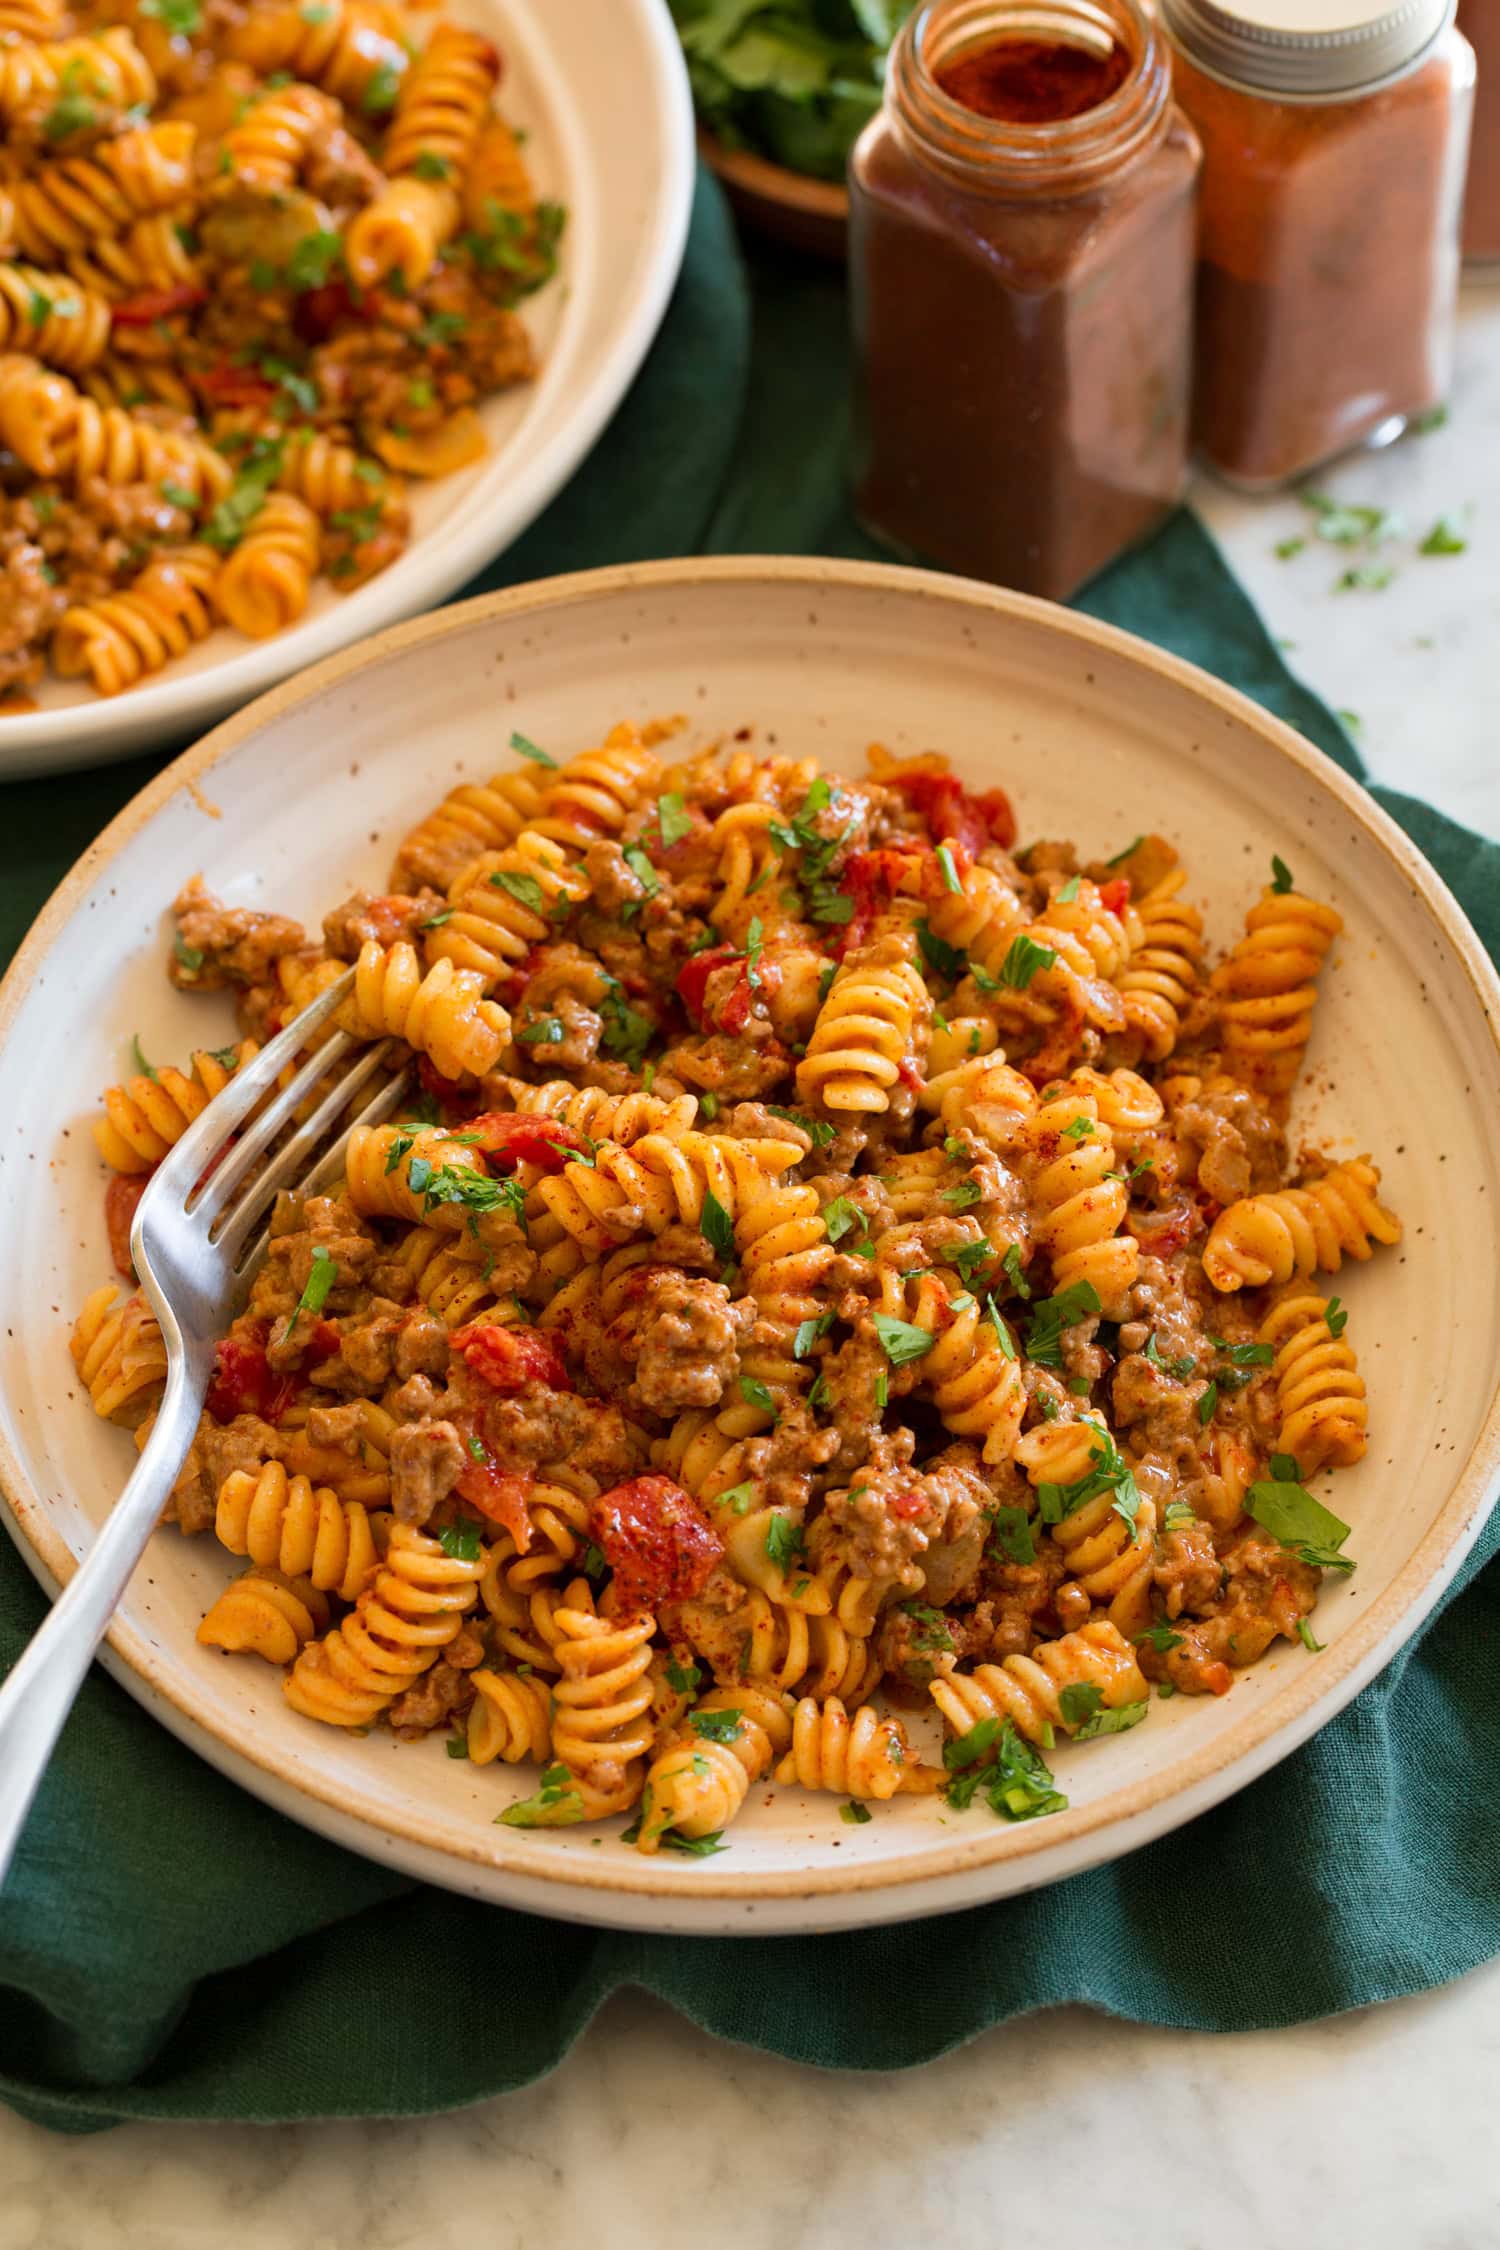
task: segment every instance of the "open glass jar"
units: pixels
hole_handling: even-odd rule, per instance
[[[1459,0],[1457,22],[1474,50],[1478,69],[1462,237],[1464,259],[1478,265],[1500,268],[1500,0]]]
[[[1200,449],[1223,475],[1247,490],[1274,489],[1354,446],[1384,442],[1443,399],[1450,378],[1459,257],[1459,221],[1474,78],[1473,52],[1453,25],[1451,0],[1164,0],[1163,18],[1176,51],[1175,90],[1204,143],[1194,419]]]
[[[856,508],[869,531],[902,554],[1060,600],[1162,521],[1183,492],[1188,441],[1196,138],[1173,105],[1165,41],[1137,0],[934,0],[908,19],[891,52],[884,105],[851,154],[851,291],[858,362]]]

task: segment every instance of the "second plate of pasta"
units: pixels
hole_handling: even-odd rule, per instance
[[[560,580],[401,629],[233,721],[133,806],[49,911],[4,993],[0,1068],[25,1144],[0,1156],[0,1206],[17,1247],[4,1314],[3,1472],[33,1563],[59,1575],[117,1483],[161,1392],[161,1343],[120,1248],[135,1196],[163,1151],[268,1030],[353,962],[341,1023],[413,1070],[324,1197],[284,1206],[246,1311],[226,1331],[212,1394],[155,1552],[120,1613],[112,1658],[169,1725],[288,1812],[427,1876],[531,1907],[690,1929],[828,1926],[970,1903],[1122,1851],[1246,1782],[1341,1707],[1437,1598],[1491,1497],[1496,1469],[1493,975],[1451,899],[1354,786],[1250,705],[1140,643],[1038,604],[901,570],[726,560]],[[310,797],[289,810],[276,781],[297,742]],[[66,1223],[35,1199],[36,1156],[51,1164]],[[40,1067],[55,1095],[46,1118],[19,1097]],[[28,1317],[39,1275],[57,1319]]]
[[[194,0],[27,0],[23,35],[0,45],[0,594],[0,775],[100,760],[190,730],[303,664],[448,594],[533,520],[602,429],[648,348],[681,258],[692,186],[691,115],[671,27],[648,0],[584,0],[562,12],[497,0],[413,10],[394,0],[284,0],[219,12]]]

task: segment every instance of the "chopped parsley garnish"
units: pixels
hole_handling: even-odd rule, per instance
[[[743,1713],[738,1709],[717,1709],[690,1712],[688,1723],[693,1732],[703,1740],[725,1745],[734,1742],[743,1730]]]
[[[565,1030],[560,1018],[548,1016],[538,1019],[520,1030],[516,1035],[518,1043],[538,1045],[561,1044],[565,1037]]]
[[[871,1821],[872,1815],[867,1805],[857,1800],[850,1799],[840,1807],[840,1817],[846,1824],[853,1825],[867,1824]]]
[[[748,1512],[756,1498],[756,1488],[753,1482],[744,1482],[714,1495],[714,1506],[727,1507],[733,1514],[742,1516]]]
[[[292,1335],[304,1311],[313,1316],[319,1315],[334,1285],[338,1270],[337,1259],[323,1244],[316,1244],[311,1251],[311,1266],[308,1279],[287,1329],[288,1339]]]
[[[920,1652],[951,1653],[955,1646],[941,1610],[913,1601],[908,1601],[899,1605],[903,1613],[912,1619],[915,1629],[910,1636],[911,1647]]]
[[[592,1581],[601,1580],[608,1574],[610,1567],[603,1550],[591,1539],[585,1546],[578,1566],[585,1577]]]
[[[652,1830],[659,1845],[689,1856],[710,1856],[728,1848],[722,1841],[723,1830],[711,1832],[700,1837],[688,1838],[673,1826]],[[622,1844],[634,1844],[639,1838],[642,1830],[646,1801],[643,1797],[643,1812],[620,1836]]]
[[[950,846],[945,842],[937,847],[935,856],[943,877],[945,888],[951,893],[962,895],[963,886],[956,869]]]
[[[935,1336],[929,1330],[886,1314],[878,1313],[873,1318],[878,1339],[890,1363],[898,1367],[920,1358],[934,1346]]]
[[[191,489],[169,479],[163,481],[159,488],[162,496],[171,505],[189,512],[195,512],[198,505],[198,495]]]
[[[1055,894],[1055,903],[1074,903],[1079,895],[1081,879],[1076,873]]]
[[[477,1436],[470,1434],[465,1441],[466,1447],[474,1460],[482,1462],[487,1461],[489,1457],[483,1443]]]
[[[985,1301],[984,1314],[995,1333],[1002,1353],[1009,1360],[1014,1361],[1017,1357],[1016,1345],[1006,1322],[1002,1316],[992,1294]]]
[[[469,1748],[466,1733],[458,1731],[448,1737],[445,1747],[447,1756],[451,1759],[467,1760],[469,1756]]]
[[[940,1199],[951,1206],[956,1211],[965,1209],[982,1200],[982,1191],[977,1182],[968,1177],[941,1191]]]
[[[622,1060],[632,1069],[639,1068],[656,1029],[653,1019],[629,1006],[624,998],[617,980],[611,978],[602,1003],[604,1026],[600,1043],[605,1052]]]
[[[1325,1324],[1331,1336],[1336,1340],[1343,1335],[1348,1319],[1347,1309],[1342,1307],[1340,1298],[1335,1296],[1328,1301],[1324,1316]]]
[[[1013,939],[1001,965],[1000,982],[1013,990],[1025,990],[1039,971],[1052,968],[1057,959],[1057,952],[1023,934]]]
[[[1352,1528],[1317,1501],[1300,1483],[1277,1474],[1277,1464],[1290,1458],[1276,1455],[1272,1461],[1273,1479],[1252,1482],[1246,1497],[1246,1511],[1284,1545],[1310,1566],[1350,1573],[1355,1567],[1354,1561],[1339,1551]]]
[[[524,1828],[557,1826],[577,1824],[585,1818],[585,1807],[576,1780],[566,1765],[555,1763],[541,1772],[539,1790],[534,1796],[511,1806],[495,1817],[498,1824]]]
[[[1038,1751],[1021,1737],[1012,1720],[1006,1717],[1003,1724],[992,1719],[980,1722],[970,1733],[945,1746],[944,1759],[954,1777],[946,1788],[947,1802],[957,1810],[967,1809],[981,1790],[996,1816],[1016,1821],[1049,1815],[1066,1809],[1067,1800],[1056,1788],[1052,1775]],[[994,1746],[993,1763],[980,1763]]]
[[[1209,1343],[1225,1357],[1232,1368],[1242,1370],[1271,1365],[1275,1356],[1274,1347],[1268,1343],[1253,1342],[1232,1344],[1221,1338],[1210,1335]]]
[[[826,1335],[836,1316],[832,1308],[819,1315],[803,1320],[796,1328],[793,1339],[793,1357],[801,1361],[808,1356],[816,1342]]]
[[[1092,1136],[1094,1129],[1094,1121],[1085,1115],[1081,1115],[1061,1130],[1060,1137],[1076,1140],[1080,1140]]]
[[[1024,1509],[1018,1506],[1003,1506],[995,1509],[992,1520],[993,1540],[992,1555],[998,1550],[997,1558],[1019,1565],[1029,1565],[1036,1560],[1036,1545],[1031,1523]]]
[[[987,1718],[977,1722],[975,1726],[965,1734],[945,1743],[943,1751],[943,1763],[950,1772],[959,1772],[979,1763],[985,1758],[996,1742],[1000,1732],[1001,1721],[995,1718]]]
[[[669,1688],[676,1694],[695,1695],[704,1677],[701,1670],[696,1664],[680,1665],[675,1657],[670,1659],[666,1668],[666,1678]]]
[[[1200,1425],[1206,1427],[1212,1418],[1218,1404],[1219,1388],[1217,1381],[1211,1380],[1197,1402],[1197,1418]]]
[[[808,1134],[817,1148],[827,1146],[835,1137],[835,1128],[828,1122],[814,1119],[798,1111],[775,1105],[767,1105],[768,1114],[793,1124]]]
[[[1029,1300],[1032,1293],[1022,1270],[1019,1244],[1012,1244],[1006,1250],[1001,1262],[1003,1271],[1018,1295],[1024,1300]]]
[[[545,895],[537,878],[533,875],[500,869],[488,877],[489,885],[502,889],[524,906],[540,916],[545,912]]]
[[[823,1208],[822,1217],[829,1242],[837,1243],[853,1229],[858,1228],[862,1235],[868,1233],[868,1223],[865,1213],[849,1197],[838,1197]]]
[[[987,1240],[982,1239],[978,1241],[944,1245],[939,1253],[942,1260],[956,1268],[965,1287],[972,1288],[976,1283],[979,1270],[985,1266],[993,1255],[992,1247]]]
[[[1170,1532],[1197,1521],[1196,1513],[1192,1506],[1186,1502],[1174,1501],[1168,1504],[1163,1517],[1163,1530]]]
[[[410,1152],[415,1144],[413,1135],[398,1133],[389,1145],[384,1166],[385,1176],[391,1175]]]
[[[791,1516],[779,1511],[773,1511],[765,1532],[765,1551],[770,1562],[784,1572],[804,1547],[805,1537],[803,1526]]]
[[[877,1409],[882,1411],[887,1407],[889,1398],[889,1386],[887,1373],[883,1369],[874,1377],[874,1398]]]
[[[445,908],[423,920],[416,926],[423,932],[441,927],[453,918],[454,908]]]
[[[482,1552],[482,1526],[476,1519],[461,1518],[438,1531],[438,1541],[448,1559],[470,1562],[478,1561]]]
[[[451,171],[450,161],[433,150],[423,149],[416,155],[411,168],[415,177],[431,181],[442,181],[448,178]]]
[[[202,539],[224,552],[235,547],[244,536],[276,482],[282,466],[283,450],[280,441],[256,441],[239,470],[228,494],[218,502],[201,531]]]
[[[1284,895],[1292,892],[1294,879],[1289,869],[1279,856],[1273,855],[1271,865],[1273,878],[1271,887],[1274,894]]]
[[[1101,1312],[1101,1301],[1093,1285],[1079,1280],[1051,1297],[1036,1301],[1030,1316],[1026,1342],[1029,1356],[1040,1365],[1058,1369],[1062,1364],[1061,1342],[1064,1329],[1074,1326],[1088,1315]]]
[[[1144,833],[1137,835],[1125,848],[1107,860],[1106,865],[1113,868],[1121,865],[1135,853],[1145,841]]]
[[[342,255],[342,237],[336,231],[316,230],[301,238],[294,246],[285,264],[284,275],[286,285],[296,293],[306,293],[325,287]]]
[[[382,61],[373,71],[360,97],[359,107],[367,115],[374,116],[386,113],[395,106],[400,83],[400,75],[391,63]]]
[[[1305,1614],[1297,1618],[1297,1628],[1298,1636],[1309,1653],[1318,1653],[1323,1651],[1326,1645],[1318,1641],[1314,1636],[1309,1619]]]
[[[174,36],[191,36],[201,28],[203,19],[200,0],[140,0],[140,14],[159,22],[168,33]]]
[[[159,1082],[157,1071],[145,1056],[138,1033],[132,1036],[131,1049],[134,1062],[138,1073],[146,1077],[153,1082]]]
[[[1183,1635],[1174,1632],[1166,1622],[1157,1621],[1143,1631],[1132,1636],[1134,1645],[1149,1645],[1157,1654],[1165,1654],[1184,1645]]]
[[[1059,1523],[1092,1500],[1107,1494],[1113,1495],[1113,1509],[1133,1529],[1141,1498],[1132,1470],[1120,1454],[1112,1436],[1100,1425],[1084,1424],[1095,1431],[1096,1441],[1091,1447],[1092,1468],[1085,1476],[1065,1485],[1045,1481],[1037,1487],[1038,1511],[1044,1523]]]
[[[1450,513],[1440,517],[1420,543],[1419,551],[1422,555],[1433,556],[1453,555],[1466,551],[1468,544],[1467,535],[1457,518]]]
[[[1059,1712],[1064,1723],[1071,1727],[1081,1726],[1102,1707],[1102,1692],[1098,1686],[1088,1682],[1077,1682],[1062,1688],[1059,1697]]]
[[[740,1393],[745,1402],[761,1411],[776,1415],[776,1409],[773,1395],[765,1383],[754,1378],[742,1375],[739,1379]]]
[[[66,64],[58,79],[59,97],[43,118],[42,129],[45,138],[50,141],[65,139],[77,131],[86,130],[95,124],[98,114],[95,103],[82,92],[83,63],[75,57]],[[94,80],[90,84],[96,92],[103,91]]]
[[[497,1179],[483,1173],[448,1165],[433,1167],[428,1159],[414,1158],[408,1168],[407,1181],[411,1190],[424,1196],[424,1213],[445,1205],[457,1206],[468,1214],[469,1230],[477,1234],[477,1217],[506,1211],[524,1229],[525,1191],[516,1178]],[[419,1184],[419,1167],[423,1173]]]
[[[622,855],[627,865],[641,884],[646,900],[656,896],[662,888],[660,878],[644,850],[638,845],[633,844],[625,847]],[[641,902],[631,901],[630,906],[636,906]]]
[[[918,944],[922,949],[922,956],[931,970],[955,983],[965,971],[967,956],[945,938],[939,938],[937,929],[930,929],[926,922],[918,922]]]
[[[1127,1731],[1144,1720],[1149,1713],[1149,1699],[1143,1699],[1124,1705],[1098,1711],[1076,1728],[1074,1740],[1080,1742],[1111,1734]]]
[[[520,731],[513,731],[510,737],[510,747],[519,755],[548,769],[557,770],[557,761]]]
[[[669,849],[691,833],[693,824],[691,817],[687,811],[684,796],[678,792],[667,792],[657,799],[658,819],[663,850]]]
[[[731,1215],[709,1188],[705,1191],[699,1229],[722,1260],[732,1261],[734,1250],[734,1232]]]

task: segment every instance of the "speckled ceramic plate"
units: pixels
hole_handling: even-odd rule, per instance
[[[680,47],[662,0],[442,0],[447,13],[490,34],[504,54],[503,112],[528,131],[528,159],[540,192],[565,204],[569,214],[558,277],[524,307],[542,366],[537,381],[493,397],[480,410],[491,450],[475,467],[411,490],[414,536],[392,568],[348,597],[319,581],[305,619],[289,631],[259,643],[222,629],[155,678],[114,699],[100,700],[77,683],[47,682],[36,713],[0,718],[0,777],[110,762],[155,744],[180,742],[284,677],[394,622],[444,600],[521,534],[563,485],[602,431],[630,384],[655,334],[681,263],[693,193],[694,145],[691,105]]]
[[[1156,826],[1179,840],[1215,943],[1231,938],[1275,851],[1346,919],[1318,1012],[1300,1124],[1379,1157],[1407,1230],[1404,1248],[1339,1277],[1374,1404],[1370,1456],[1336,1485],[1358,1571],[1326,1588],[1316,1616],[1323,1654],[1282,1643],[1222,1700],[1155,1701],[1146,1726],[1055,1754],[1069,1811],[1016,1828],[927,1799],[884,1806],[857,1829],[796,1788],[755,1795],[719,1857],[640,1857],[609,1834],[510,1831],[493,1818],[526,1784],[447,1759],[441,1741],[352,1740],[292,1715],[266,1667],[197,1647],[195,1623],[235,1566],[208,1541],[160,1533],[127,1594],[105,1661],[132,1693],[198,1752],[281,1810],[357,1850],[495,1902],[598,1921],[701,1933],[837,1927],[951,1909],[1063,1876],[1150,1840],[1254,1779],[1332,1717],[1412,1633],[1461,1562],[1500,1481],[1496,1338],[1500,1331],[1500,988],[1477,940],[1438,878],[1363,793],[1303,740],[1203,674],[1088,618],[975,585],[893,568],[733,559],[601,572],[524,588],[396,629],[274,691],[160,775],[87,854],[42,915],[0,994],[0,1471],[24,1555],[44,1583],[66,1578],[127,1471],[129,1439],[93,1419],[73,1382],[65,1341],[73,1309],[106,1272],[98,1165],[85,1124],[100,1088],[127,1069],[130,1035],[167,1057],[229,1036],[229,1011],[171,993],[162,975],[168,900],[195,870],[234,902],[281,906],[313,920],[355,882],[381,882],[395,838],[455,781],[503,766],[513,725],[564,755],[595,741],[611,719],[684,712],[695,742],[749,726],[756,742],[859,771],[872,736],[902,753],[940,744],[972,783],[1006,785],[1029,835],[1071,835],[1093,856]]]

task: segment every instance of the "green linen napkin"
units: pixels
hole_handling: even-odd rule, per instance
[[[935,1921],[841,1935],[732,1942],[603,1933],[472,1904],[348,1855],[274,1814],[194,1758],[97,1671],[86,1685],[41,1795],[0,1909],[0,2096],[31,2120],[78,2132],[130,2118],[271,2120],[438,2110],[523,2085],[555,2064],[614,1989],[643,1986],[710,2031],[816,2065],[886,2069],[915,2064],[1014,2014],[1072,2001],[1152,2024],[1225,2030],[1292,2023],[1452,1979],[1500,1948],[1500,1796],[1477,1785],[1500,1769],[1500,1703],[1490,1687],[1500,1610],[1499,1520],[1492,1522],[1445,1608],[1344,1714],[1283,1765],[1216,1812],[1126,1859],[1038,1893]],[[595,563],[697,550],[872,553],[845,511],[845,355],[841,290],[830,273],[765,260],[755,273],[753,356],[747,287],[716,190],[701,182],[687,264],[663,332],[635,389],[583,472],[482,586]],[[1353,773],[1360,762],[1326,709],[1293,681],[1197,522],[1185,515],[1089,589],[1083,607],[1194,659],[1292,722]],[[0,832],[0,958],[88,839],[160,763],[159,759],[7,790]],[[1376,791],[1460,896],[1492,952],[1500,950],[1500,850],[1412,800]],[[13,1662],[44,1606],[17,1556],[0,1540],[0,1668]]]

